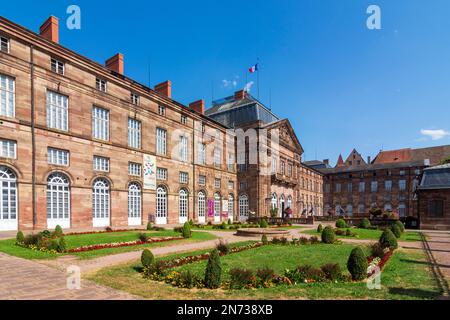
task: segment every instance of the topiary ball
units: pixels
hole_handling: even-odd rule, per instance
[[[347,228],[347,224],[346,224],[345,220],[341,219],[338,219],[336,222],[336,227],[339,228]]]
[[[360,222],[359,227],[359,228],[364,229],[369,229],[371,226],[370,220],[366,218],[365,218]]]
[[[321,234],[322,242],[326,244],[333,244],[336,240],[336,236],[334,231],[331,227],[327,226],[328,227],[325,227]]]
[[[364,279],[367,278],[368,261],[363,251],[360,247],[358,247],[353,249],[349,257],[347,264],[347,268],[351,275],[353,280],[355,281],[359,281]]]
[[[61,237],[63,235],[63,231],[61,226],[59,225],[58,224],[55,228],[54,235],[57,237]]]
[[[18,231],[16,237],[16,242],[17,244],[21,244],[24,243],[25,239],[24,235],[22,231]]]
[[[392,232],[391,230],[387,229],[382,234],[379,240],[380,245],[384,248],[388,248],[392,250],[398,248],[398,245],[397,240],[395,236]]]
[[[141,258],[141,262],[143,266],[148,268],[150,266],[154,263],[155,259],[154,256],[150,250],[146,249],[142,251]]]
[[[149,231],[153,230],[153,227],[151,223],[149,222],[148,221],[146,229]]]
[[[183,237],[186,238],[190,238],[192,237],[191,226],[189,222],[186,222],[183,227],[182,234]]]
[[[398,225],[397,224],[393,224],[390,228],[390,229],[397,239],[399,239],[401,237],[402,233]]]
[[[318,229],[317,227],[317,232],[320,233],[323,231],[323,227],[322,224],[319,224]]]

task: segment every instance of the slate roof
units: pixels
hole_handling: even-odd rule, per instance
[[[421,182],[418,189],[420,190],[441,189],[450,189],[450,164],[443,165],[432,167],[425,169]]]

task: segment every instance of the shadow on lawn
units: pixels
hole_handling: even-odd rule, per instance
[[[392,294],[397,295],[408,296],[412,298],[429,299],[435,299],[441,296],[440,295],[440,294],[434,291],[420,289],[410,288],[392,287],[394,288],[389,288],[389,293]]]
[[[430,263],[426,261],[420,261],[408,259],[401,259],[402,263],[403,262],[414,264],[419,264],[424,265],[431,266],[431,263]],[[435,265],[441,268],[450,268],[450,265],[437,264]]]

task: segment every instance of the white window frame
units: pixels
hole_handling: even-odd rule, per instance
[[[141,122],[138,120],[132,118],[128,118],[128,145],[130,148],[139,149],[141,148]]]
[[[206,163],[206,145],[203,143],[199,142],[198,145],[198,164],[203,165],[207,164]]]
[[[17,178],[16,174],[12,170],[5,166],[0,166],[0,231],[16,231],[18,228],[18,199]]]
[[[239,198],[239,217],[240,221],[247,221],[249,216],[249,205],[248,196],[246,195],[240,195]]]
[[[165,168],[160,168],[158,167],[156,172],[157,180],[167,181],[168,177],[168,170]]]
[[[99,178],[94,181],[93,186],[92,192],[93,206],[92,210],[93,222],[93,227],[106,227],[110,225],[110,185],[107,179]]]
[[[137,107],[140,103],[140,97],[139,95],[135,93],[131,93],[130,96],[130,101],[133,105],[137,105]]]
[[[183,125],[187,125],[187,116],[185,115],[181,115],[180,121]]]
[[[214,221],[216,222],[220,222],[221,220],[221,196],[219,193],[215,193],[214,196]]]
[[[228,201],[228,219],[230,219],[232,223],[234,219],[234,196],[233,194],[229,194]]]
[[[180,135],[179,140],[179,157],[180,161],[184,162],[188,162],[188,137],[184,135]]]
[[[51,68],[52,72],[62,75],[66,74],[65,73],[65,66],[64,62],[61,61],[57,59],[53,58],[51,58]]]
[[[386,180],[385,183],[385,191],[390,192],[392,191],[392,180]]]
[[[374,193],[378,192],[378,181],[371,181],[371,192]]]
[[[407,185],[405,184],[407,184],[405,179],[401,179],[403,180],[399,180],[399,190],[402,191],[406,191],[407,189]]]
[[[179,175],[179,180],[180,184],[188,184],[189,182],[189,173],[187,172],[180,172]]]
[[[1,52],[10,53],[10,39],[2,36],[0,36],[0,50]],[[4,50],[4,49],[6,45],[6,50]]]
[[[106,157],[100,156],[95,156],[94,154],[93,161],[93,170],[96,171],[105,172],[109,172],[110,170],[110,159]]]
[[[215,178],[214,182],[214,186],[216,189],[220,189],[221,187],[221,179],[217,178]]]
[[[52,165],[63,166],[69,166],[70,160],[70,155],[69,151],[55,148],[51,147],[48,147],[48,163]]]
[[[167,224],[167,215],[168,209],[167,204],[168,206],[167,195],[167,190],[164,186],[160,186],[157,188],[156,197],[156,224],[163,225]]]
[[[206,176],[204,175],[199,175],[199,185],[202,186],[206,186]]]
[[[47,127],[63,131],[68,131],[69,125],[68,113],[69,103],[69,99],[67,96],[48,90],[47,93],[46,107],[47,115]]]
[[[230,190],[234,190],[235,186],[235,182],[233,181],[228,181],[228,189]]]
[[[100,107],[94,105],[92,109],[92,138],[105,141],[109,141],[110,136],[109,135],[109,130],[110,110]]]
[[[159,155],[166,156],[167,154],[167,130],[166,130],[162,128],[156,128],[156,153]]]
[[[107,81],[100,78],[96,78],[96,89],[102,92],[107,92]]]
[[[17,157],[17,142],[12,140],[4,139],[0,139],[0,158],[16,159]]]
[[[179,192],[179,223],[183,224],[184,223],[188,221],[189,201],[189,195],[186,189],[181,189]]]
[[[47,194],[46,198],[47,204],[47,228],[52,229],[59,225],[63,228],[70,228],[70,184],[69,180],[67,176],[59,172],[55,172],[50,175],[47,180]]]
[[[142,175],[142,165],[138,163],[133,162],[129,162],[128,167],[128,172],[130,176],[137,176],[141,177]]]
[[[6,75],[0,74],[0,116],[8,117],[13,118],[15,117],[15,79]]]
[[[217,167],[221,167],[222,161],[222,149],[216,147],[214,150],[214,166]]]
[[[201,190],[198,194],[198,222],[201,223],[205,223],[206,221],[206,196],[204,192],[202,191]]]
[[[159,105],[158,106],[158,114],[161,116],[165,116],[166,114],[166,110],[165,106]]]
[[[137,226],[142,225],[142,195],[141,186],[135,182],[131,182],[128,187],[128,226]]]

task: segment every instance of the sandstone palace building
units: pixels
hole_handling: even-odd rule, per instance
[[[124,58],[122,54],[116,54],[101,65],[59,45],[58,18],[51,17],[41,26],[38,34],[0,17],[0,230],[35,229],[53,228],[57,225],[67,228],[115,227],[144,225],[149,221],[162,225],[183,223],[189,219],[202,223],[246,219],[252,211],[257,215],[267,215],[290,208],[294,215],[311,212],[322,214],[322,173],[301,164],[303,150],[288,120],[281,120],[244,92],[237,92],[227,109],[224,105],[214,105],[206,117],[204,100],[200,100],[186,106],[171,99],[171,82],[167,81],[150,89],[124,75]],[[257,174],[264,168],[258,154],[256,161],[252,161],[254,154],[240,149],[235,143],[238,139],[230,128],[242,128],[246,127],[271,130],[275,128],[280,131],[280,146],[273,155],[266,141],[256,141],[256,147],[270,157],[270,174]],[[241,123],[222,122],[220,107],[226,108],[229,113],[246,108],[250,117]],[[241,160],[238,171],[236,160]]]

